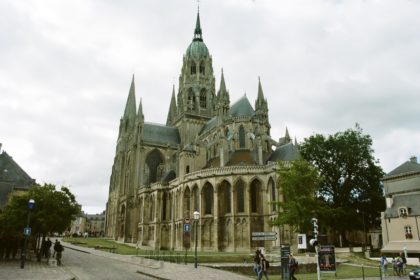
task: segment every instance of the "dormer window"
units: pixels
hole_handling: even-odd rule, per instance
[[[407,217],[408,213],[408,211],[406,207],[402,207],[398,209],[399,213],[399,216],[402,217]]]

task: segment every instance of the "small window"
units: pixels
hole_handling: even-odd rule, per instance
[[[411,226],[405,226],[404,229],[406,239],[412,239],[413,237],[412,233],[412,229]]]
[[[188,164],[186,167],[186,174],[188,174],[190,172],[190,168]]]

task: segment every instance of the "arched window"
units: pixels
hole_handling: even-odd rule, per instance
[[[276,194],[276,190],[275,185],[272,179],[270,179],[268,184],[270,192],[271,192],[271,196],[272,210],[274,213],[276,210],[276,200],[277,202]]]
[[[245,148],[245,131],[243,126],[240,126],[239,131],[239,147],[241,148]]]
[[[213,188],[211,184],[207,182],[203,189],[204,203],[204,214],[209,214],[211,215],[213,211]]]
[[[168,196],[167,192],[165,192],[163,193],[162,202],[162,220],[165,221],[167,217],[167,204]]]
[[[190,171],[190,167],[188,164],[186,167],[186,173],[187,175]]]
[[[191,75],[197,74],[196,73],[196,66],[195,62],[192,62],[191,65]]]
[[[204,62],[201,62],[199,68],[199,73],[203,75],[205,74],[205,67]]]
[[[241,180],[239,180],[236,185],[236,194],[237,212],[240,213],[244,212],[244,193],[245,185],[243,181]]]
[[[163,162],[161,153],[156,149],[153,150],[153,151],[148,154],[146,160],[146,164],[148,167],[148,179],[147,183],[150,184],[156,182],[161,172],[159,167]]]
[[[261,211],[261,198],[260,194],[261,186],[260,182],[257,180],[255,180],[251,183],[250,188],[250,201],[251,211],[252,213],[256,213]]]
[[[204,89],[202,89],[200,93],[200,107],[205,109],[207,106],[206,90]]]

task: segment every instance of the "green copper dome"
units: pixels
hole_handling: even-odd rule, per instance
[[[186,52],[187,57],[192,58],[205,58],[209,56],[209,52],[207,47],[203,41],[202,36],[202,32],[201,28],[200,21],[199,13],[197,13],[196,27],[195,27],[193,40],[187,49]]]
[[[207,47],[204,42],[200,41],[197,41],[199,40],[191,42],[191,43],[187,49],[186,52],[187,57],[192,58],[205,58],[209,56],[209,52]]]

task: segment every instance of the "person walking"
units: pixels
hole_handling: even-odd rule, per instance
[[[388,264],[388,261],[385,255],[383,254],[381,254],[380,263],[382,274],[384,277],[388,276],[387,268]]]
[[[54,249],[53,255],[53,259],[55,257],[57,250],[56,250],[58,242],[59,242],[58,239],[56,239],[54,245],[53,249]]]
[[[297,279],[294,275],[294,272],[295,274],[297,268],[297,264],[296,260],[291,253],[290,255],[289,253],[289,267],[290,279],[294,280],[298,280]]]
[[[56,255],[57,265],[61,266],[62,262],[61,264],[62,253],[64,250],[63,246],[61,245],[59,241],[58,241],[56,245],[54,246],[56,251]]]
[[[260,261],[260,270],[258,272],[258,280],[261,280],[263,275],[264,275],[266,280],[269,280],[268,275],[268,263],[263,254],[261,254]]]
[[[258,274],[260,270],[261,256],[261,252],[258,248],[255,253],[254,260],[254,265],[253,270],[257,277],[258,277]]]
[[[400,252],[400,256],[402,260],[403,265],[402,266],[402,271],[403,275],[406,275],[406,268],[407,260],[404,253],[402,252]]]

